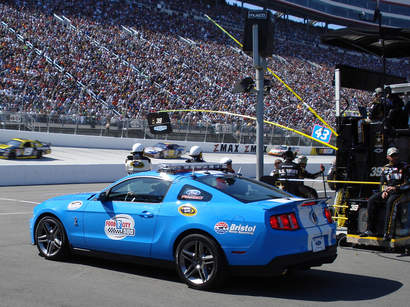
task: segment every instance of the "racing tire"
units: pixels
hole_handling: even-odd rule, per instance
[[[162,159],[164,158],[164,153],[162,152],[159,153],[159,158]]]
[[[10,151],[8,155],[8,159],[12,160],[16,159],[16,153],[13,149],[12,151]]]
[[[42,151],[40,150],[38,150],[36,154],[36,158],[39,159],[43,158],[42,157]]]
[[[69,246],[67,236],[64,227],[60,221],[56,217],[52,216],[44,216],[37,224],[35,231],[35,244],[36,244],[40,254],[43,257],[50,260],[57,260],[65,258],[69,253]]]
[[[208,237],[200,234],[190,234],[183,238],[179,243],[176,249],[176,255],[175,253],[177,271],[181,279],[191,288],[199,290],[208,290],[217,287],[222,283],[226,276],[224,268],[225,259],[222,252],[216,242]]]

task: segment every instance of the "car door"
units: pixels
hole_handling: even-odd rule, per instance
[[[33,152],[33,147],[31,142],[28,141],[24,143],[23,147],[24,149],[23,156],[31,156]]]
[[[96,199],[88,203],[86,208],[84,232],[86,248],[93,250],[132,255],[146,257],[150,256],[151,245],[155,226],[161,203],[169,187],[170,183],[159,178],[149,177],[138,177],[122,181],[105,192],[105,198],[100,200]]]

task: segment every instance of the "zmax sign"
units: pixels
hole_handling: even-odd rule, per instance
[[[226,144],[220,143],[222,144],[214,144],[213,152],[222,152],[241,153],[256,153],[256,150],[257,146],[255,145],[235,144]],[[264,149],[265,154],[267,151],[267,147],[265,144]]]

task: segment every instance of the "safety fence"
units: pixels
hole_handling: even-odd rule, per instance
[[[176,119],[171,117],[171,122],[173,129],[172,133],[164,135],[159,135],[151,134],[147,120],[143,118],[135,118],[131,119],[127,118],[115,117],[108,118],[95,116],[84,116],[60,114],[44,114],[19,112],[13,113],[0,111],[0,129],[9,129],[22,131],[47,132],[81,135],[108,136],[126,138],[153,139],[175,141],[208,142],[221,143],[256,144],[256,131],[255,122],[232,120],[232,122],[222,123],[203,122],[197,121],[194,117],[186,116],[182,119]],[[271,145],[306,146],[322,146],[315,142],[290,131],[286,131],[277,127],[269,125],[265,125],[264,130],[264,145]]]

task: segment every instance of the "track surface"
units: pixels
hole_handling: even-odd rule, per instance
[[[179,279],[174,271],[165,271],[154,268],[120,263],[87,257],[77,257],[65,262],[48,261],[40,257],[36,247],[30,244],[29,231],[29,221],[33,207],[38,203],[53,196],[84,191],[97,191],[103,188],[106,184],[83,184],[79,185],[53,185],[17,187],[0,187],[0,306],[154,306],[230,306],[326,306],[330,303],[335,306],[409,306],[410,294],[410,256],[402,256],[398,254],[346,248],[339,248],[339,256],[335,263],[305,272],[279,278],[237,278],[228,280],[224,289],[212,292],[202,292],[189,289]]]
[[[0,159],[0,165],[29,165],[48,164],[52,165],[71,164],[93,164],[97,163],[106,164],[123,164],[126,156],[130,154],[130,150],[106,149],[83,148],[65,147],[52,147],[52,151],[50,155],[46,155],[41,159],[26,159],[10,160]],[[228,156],[232,158],[234,166],[235,163],[256,162],[256,154],[217,153],[204,153],[204,159],[208,162],[219,162],[222,157]],[[308,166],[313,163],[313,164],[320,163],[329,164],[333,161],[334,157],[330,156],[309,156]],[[186,153],[179,159],[152,159],[152,164],[169,163],[182,163],[190,156]],[[272,165],[273,169],[273,163],[276,157],[267,155],[264,155],[264,163]]]

